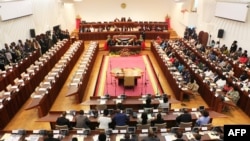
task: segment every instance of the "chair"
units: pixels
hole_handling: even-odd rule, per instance
[[[135,77],[133,76],[125,76],[124,79],[124,87],[134,87],[135,85]]]
[[[192,127],[192,122],[181,122],[179,125],[180,128]]]
[[[55,129],[57,130],[68,129],[68,126],[66,125],[55,125]]]
[[[100,105],[96,105],[96,110],[101,111],[107,109],[107,105],[101,104]]]
[[[149,129],[150,128],[150,124],[137,124],[137,129],[141,130],[144,129]]]
[[[115,129],[120,130],[127,130],[128,126],[128,125],[121,126],[117,126],[116,124]]]
[[[170,132],[173,133],[177,133],[180,129],[180,127],[171,127]]]
[[[159,129],[168,127],[167,126],[167,123],[163,123],[159,124],[155,123],[157,124],[153,125]]]

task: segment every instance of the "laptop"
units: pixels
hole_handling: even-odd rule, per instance
[[[134,132],[135,134],[136,128],[135,126],[134,126],[129,126],[127,129],[127,133],[133,134]]]
[[[131,108],[126,108],[125,110],[126,114],[132,115],[131,114],[133,113],[133,109]]]

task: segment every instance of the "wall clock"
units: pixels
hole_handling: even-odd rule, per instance
[[[121,3],[121,8],[125,9],[126,7],[126,3]]]

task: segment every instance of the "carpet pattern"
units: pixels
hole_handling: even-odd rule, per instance
[[[100,72],[96,86],[97,86],[95,92],[95,96],[101,96],[105,94],[108,94],[112,96],[116,96],[120,95],[124,93],[129,96],[137,96],[147,94],[151,94],[162,93],[163,91],[158,81],[158,77],[151,65],[151,63],[147,55],[139,55],[137,56],[122,57],[118,56],[104,56]],[[142,70],[143,72],[141,77],[137,79],[137,85],[133,88],[128,88],[124,89],[124,86],[120,85],[118,85],[118,79],[111,75],[111,70],[115,68],[138,68]]]

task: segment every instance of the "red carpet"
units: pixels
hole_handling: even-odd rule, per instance
[[[129,96],[137,96],[147,94],[151,94],[162,93],[162,91],[161,87],[158,82],[157,76],[155,75],[154,71],[151,66],[151,62],[150,61],[146,55],[141,56],[120,57],[114,56],[104,56],[97,84],[97,87],[95,91],[95,96],[101,96],[107,93],[111,95],[112,96],[116,96],[120,95],[124,93]],[[139,68],[143,71],[143,75],[142,77],[137,79],[137,85],[133,88],[128,88],[124,89],[123,85],[118,86],[118,79],[114,78],[114,76],[111,76],[111,70],[115,68]]]

